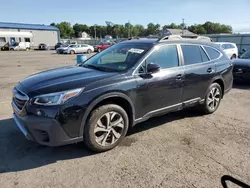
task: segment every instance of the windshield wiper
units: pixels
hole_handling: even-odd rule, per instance
[[[91,68],[94,69],[107,72],[114,72],[115,70],[110,68],[102,67],[97,66],[89,64],[82,64],[83,67]]]

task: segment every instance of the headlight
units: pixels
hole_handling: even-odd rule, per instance
[[[47,94],[34,97],[33,100],[34,102],[32,103],[39,105],[47,105],[45,106],[52,105],[57,105],[65,103],[68,100],[79,95],[83,90],[83,88],[79,88],[79,89],[70,90],[61,92]]]

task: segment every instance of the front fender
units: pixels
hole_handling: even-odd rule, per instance
[[[79,136],[82,137],[84,132],[84,128],[86,124],[87,119],[89,115],[96,105],[103,101],[103,100],[114,97],[119,97],[125,99],[130,105],[132,109],[133,118],[133,122],[134,122],[135,116],[135,111],[134,106],[132,101],[126,94],[118,92],[110,92],[112,93],[107,93],[97,98],[93,101],[88,106],[83,116],[80,127],[80,131]]]

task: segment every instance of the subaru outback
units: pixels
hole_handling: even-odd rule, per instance
[[[196,106],[206,114],[211,114],[217,110],[223,97],[232,87],[233,80],[232,71],[233,67],[231,61],[219,47],[215,44],[196,39],[171,40],[171,36],[160,39],[149,39],[125,41],[112,46],[90,58],[81,64],[73,66],[69,66],[46,71],[33,75],[21,81],[14,87],[12,104],[15,122],[26,138],[43,145],[56,146],[74,143],[83,141],[90,149],[99,152],[110,150],[118,145],[126,135],[129,128],[152,117],[190,107]]]

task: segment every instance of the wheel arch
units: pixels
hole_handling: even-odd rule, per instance
[[[129,97],[125,94],[118,92],[111,92],[113,93],[108,93],[99,97],[90,103],[90,104],[84,114],[81,122],[80,129],[80,134],[79,132],[80,137],[83,136],[84,130],[84,128],[89,117],[91,112],[98,107],[102,105],[109,104],[116,104],[120,106],[125,110],[128,115],[129,121],[129,127],[131,127],[134,125],[135,115],[135,111],[133,103]]]
[[[218,83],[220,85],[222,92],[222,99],[224,95],[225,90],[224,92],[225,88],[225,84],[222,77],[218,76],[219,77],[215,77],[212,81],[209,86],[214,83]]]

